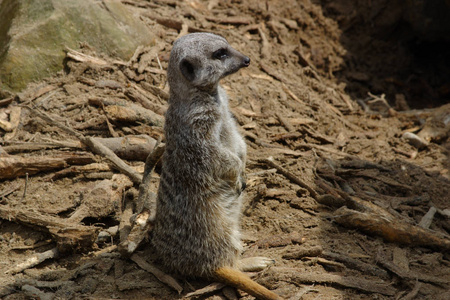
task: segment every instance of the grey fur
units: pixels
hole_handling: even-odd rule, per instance
[[[171,54],[168,69],[168,79],[170,87],[169,107],[166,114],[165,132],[166,136],[166,148],[163,158],[163,163],[152,242],[164,265],[173,271],[186,276],[212,277],[214,271],[221,267],[236,267],[241,248],[239,224],[241,207],[241,193],[245,184],[244,175],[246,152],[246,144],[238,132],[236,124],[229,110],[227,95],[219,84],[220,79],[249,65],[250,59],[231,47],[223,37],[208,33],[192,33],[179,38],[174,44]]]

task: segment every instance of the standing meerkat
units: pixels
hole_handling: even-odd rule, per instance
[[[152,242],[164,265],[173,272],[185,276],[213,278],[243,290],[260,299],[283,299],[252,280],[239,270],[251,268],[263,268],[272,263],[272,260],[261,257],[239,260],[242,249],[240,238],[240,218],[242,199],[241,194],[245,186],[245,176],[246,144],[238,132],[236,124],[229,109],[227,95],[219,83],[220,79],[236,72],[241,68],[249,66],[250,59],[231,47],[223,37],[209,33],[192,33],[184,36],[175,41],[170,57],[168,68],[168,80],[170,88],[169,106],[166,115],[165,131],[166,147],[163,159]]]

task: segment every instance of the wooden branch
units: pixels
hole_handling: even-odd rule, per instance
[[[276,163],[274,161],[272,157],[270,157],[266,159],[261,159],[260,161],[268,165],[273,168],[277,169],[277,171],[291,181],[308,190],[310,194],[314,199],[318,196],[317,192],[313,189],[307,184],[299,178],[293,174]]]
[[[224,17],[220,18],[209,16],[205,16],[206,20],[216,23],[220,24],[239,25],[247,25],[253,22],[253,18],[249,17],[242,17],[238,16],[234,17]]]
[[[349,209],[346,207],[341,207],[335,211],[333,220],[343,226],[358,229],[371,235],[380,236],[386,241],[413,246],[421,246],[439,250],[450,251],[450,239],[441,237],[434,233],[420,227],[398,221],[395,219],[389,220],[384,217],[377,214],[356,211]]]
[[[56,121],[45,113],[39,111],[28,106],[25,106],[30,112],[38,116],[43,119],[49,123],[54,125],[68,133],[76,137],[83,143],[89,147],[94,153],[101,155],[105,157],[118,169],[123,173],[130,177],[133,182],[139,184],[142,180],[142,176],[129,166],[122,160],[112,151],[94,138],[90,137],[86,137],[80,133]]]
[[[184,297],[187,298],[197,297],[212,293],[216,291],[218,291],[226,287],[226,285],[222,283],[216,282],[214,283],[212,283],[207,286],[196,290],[185,295]]]
[[[284,259],[299,259],[306,256],[311,257],[316,257],[321,255],[324,249],[320,246],[314,246],[312,247],[303,247],[299,249],[296,249],[293,251],[284,255],[283,256]]]
[[[68,164],[88,164],[94,162],[94,157],[88,153],[69,153],[65,154],[53,155],[52,157],[38,156],[31,157],[9,156],[0,157],[0,179],[10,179],[19,177],[27,174],[32,175],[40,172],[44,172],[56,169],[61,169],[67,167]]]
[[[109,119],[120,122],[128,122],[133,123],[140,122],[151,125],[155,126],[162,127],[164,122],[164,118],[151,110],[145,108],[141,105],[139,105],[125,101],[110,101],[97,97],[92,97],[88,99],[89,104],[99,106],[105,106],[103,108],[107,115]]]
[[[377,276],[383,279],[387,279],[391,276],[384,270],[374,265],[368,264],[342,254],[335,253],[328,251],[323,251],[321,256],[326,258],[340,262],[344,264],[348,267],[353,269],[358,270],[366,274]]]
[[[160,17],[148,12],[144,13],[143,12],[143,16],[147,17],[155,21],[159,24],[169,28],[171,28],[179,31],[182,30],[183,22],[178,21],[173,19],[165,18]],[[196,32],[205,32],[207,31],[199,28],[189,26],[187,31],[191,33]]]
[[[428,275],[421,273],[417,273],[410,271],[406,271],[387,259],[381,252],[378,252],[376,258],[377,262],[382,266],[398,276],[403,279],[418,280],[424,282],[432,283],[436,284],[445,285],[450,283],[450,279],[442,278]]]
[[[183,290],[183,289],[179,283],[171,276],[163,272],[154,266],[150,264],[144,259],[138,255],[134,253],[131,257],[131,261],[132,260],[140,267],[146,271],[152,274],[160,281],[175,289],[180,295]]]
[[[58,250],[63,253],[69,252],[73,252],[79,249],[88,249],[92,246],[96,239],[98,229],[91,226],[85,226],[57,217],[42,214],[35,211],[18,209],[3,205],[0,205],[0,218],[10,221],[20,223],[42,231],[50,233],[56,241]]]
[[[394,296],[397,290],[391,286],[390,283],[386,283],[382,281],[367,280],[359,277],[351,276],[344,276],[331,274],[311,273],[306,274],[295,268],[272,267],[267,273],[274,273],[273,280],[281,281],[294,282],[301,284],[327,284],[359,290],[364,292],[377,293],[388,296]]]
[[[128,178],[128,177],[122,174],[115,174],[111,180],[103,180],[96,184],[83,199],[82,203],[68,219],[69,220],[75,223],[80,223],[85,217],[90,217],[98,219],[109,215],[114,212],[115,208],[114,203],[121,203],[124,190],[131,187],[132,183]]]
[[[19,273],[25,270],[33,267],[41,263],[46,260],[51,258],[55,258],[59,256],[59,252],[57,248],[53,248],[49,250],[42,253],[36,253],[27,258],[24,262],[18,264],[4,273],[9,274],[14,274]]]

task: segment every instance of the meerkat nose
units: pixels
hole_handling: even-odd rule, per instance
[[[245,66],[249,66],[250,64],[250,58],[249,57],[245,57],[243,61],[243,62]]]

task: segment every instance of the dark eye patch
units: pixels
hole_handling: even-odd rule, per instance
[[[213,53],[213,58],[216,59],[222,60],[228,57],[229,55],[228,50],[226,48],[222,48],[218,50]]]

